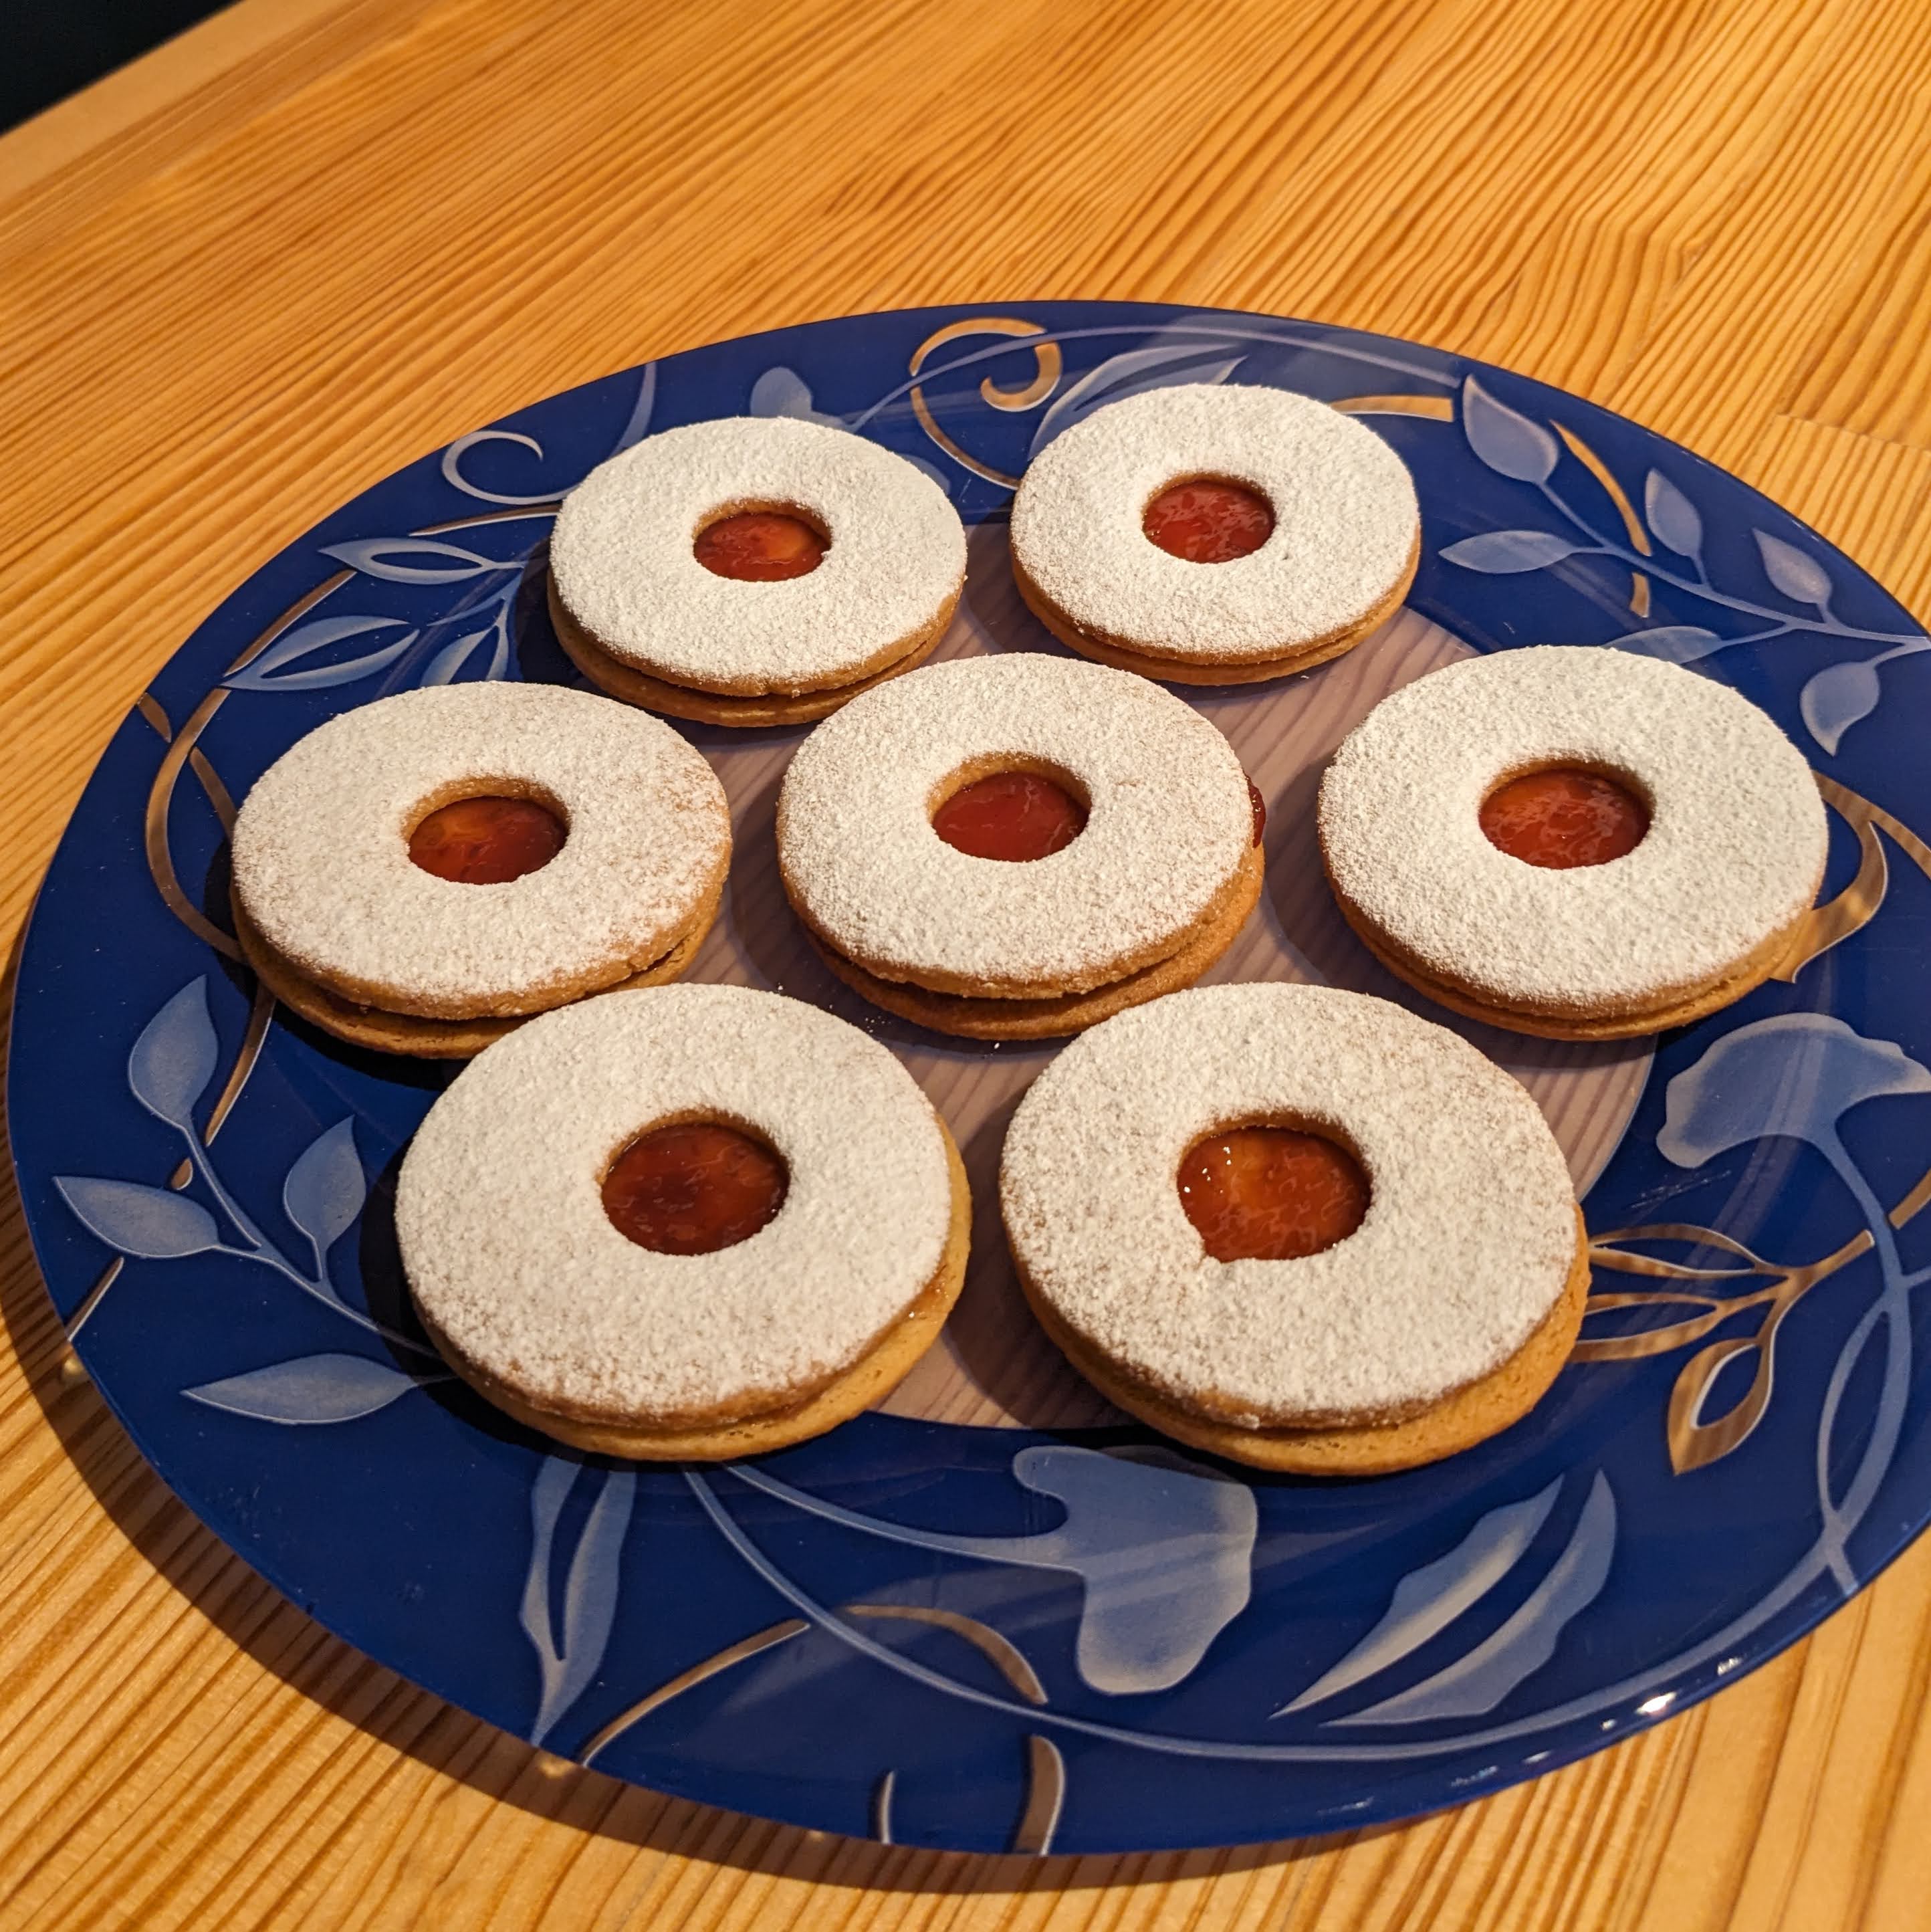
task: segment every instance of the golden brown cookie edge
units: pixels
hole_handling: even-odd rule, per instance
[[[1570,1357],[1579,1330],[1591,1276],[1588,1234],[1579,1208],[1577,1250],[1569,1275],[1554,1306],[1519,1351],[1490,1372],[1401,1421],[1352,1426],[1249,1430],[1204,1420],[1165,1401],[1114,1371],[1093,1348],[1067,1329],[1035,1288],[1015,1255],[1022,1288],[1044,1331],[1081,1375],[1115,1405],[1165,1435],[1223,1459],[1279,1473],[1354,1477],[1389,1474],[1444,1460],[1498,1434],[1528,1414],[1546,1393]]]
[[[275,952],[247,920],[238,901],[231,900],[231,916],[244,961],[280,1004],[322,1030],[352,1046],[406,1057],[440,1059],[472,1058],[537,1014],[445,1020],[359,1006],[343,1000]],[[695,920],[667,952],[640,970],[614,982],[569,994],[544,1011],[609,992],[634,990],[673,982],[687,970],[716,919],[721,903],[722,880],[720,878],[699,908]]]
[[[1250,847],[1236,872],[1234,891],[1215,915],[1192,928],[1179,950],[1118,980],[1077,992],[1033,998],[960,994],[879,977],[824,942],[807,926],[806,936],[831,972],[868,1003],[933,1030],[967,1038],[1008,1040],[1054,1038],[1081,1032],[1114,1014],[1192,985],[1227,952],[1260,899],[1265,866],[1260,847]]]
[[[823,954],[836,956],[871,980],[938,995],[1003,1004],[1057,999],[1117,987],[1134,976],[1180,956],[1194,944],[1196,935],[1219,928],[1233,908],[1242,908],[1232,928],[1236,932],[1258,898],[1264,866],[1264,848],[1258,842],[1250,843],[1201,914],[1186,926],[1134,951],[1117,956],[1096,970],[1103,976],[1069,978],[1033,983],[1004,982],[921,967],[916,980],[884,970],[882,962],[853,958],[822,928],[785,864],[787,839],[785,802],[781,790],[775,825],[780,878],[787,900],[808,937]]]
[[[1524,1035],[1577,1042],[1594,1042],[1644,1036],[1693,1023],[1731,1005],[1771,978],[1787,955],[1810,909],[1807,907],[1762,943],[1741,961],[1693,986],[1670,989],[1654,1001],[1619,1008],[1604,1005],[1591,1012],[1567,1013],[1495,1004],[1474,989],[1435,973],[1381,931],[1337,887],[1330,870],[1327,876],[1332,893],[1350,928],[1379,964],[1426,998],[1461,1016]]]
[[[541,1406],[470,1361],[417,1304],[417,1317],[448,1367],[486,1400],[526,1426],[583,1450],[647,1462],[721,1461],[772,1451],[821,1435],[873,1406],[897,1385],[937,1341],[962,1286],[970,1246],[972,1202],[963,1163],[949,1128],[934,1109],[946,1151],[952,1200],[946,1244],[933,1277],[851,1366],[788,1407],[734,1421],[714,1420],[661,1428],[588,1413],[571,1414]]]
[[[1364,615],[1328,634],[1264,658],[1183,657],[1156,652],[1141,643],[1083,627],[1042,590],[1025,570],[1015,551],[1011,558],[1015,585],[1028,608],[1057,640],[1081,656],[1159,681],[1208,686],[1254,683],[1291,676],[1344,655],[1367,638],[1402,606],[1418,570],[1421,549],[1418,535],[1403,574],[1393,590]]]
[[[818,722],[869,688],[918,667],[931,655],[949,626],[963,586],[963,580],[933,619],[872,658],[844,681],[794,692],[701,688],[659,676],[616,657],[575,621],[563,605],[552,581],[547,590],[550,615],[559,645],[574,664],[607,695],[662,715],[733,728],[754,729]]]

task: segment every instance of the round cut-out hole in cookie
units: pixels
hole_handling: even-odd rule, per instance
[[[1274,530],[1276,518],[1268,498],[1248,485],[1223,478],[1200,478],[1171,484],[1150,500],[1143,512],[1142,528],[1149,541],[1169,554],[1194,563],[1217,563],[1234,560],[1258,550]]]
[[[735,512],[708,525],[697,534],[692,548],[697,561],[715,575],[747,581],[782,581],[806,575],[817,568],[829,546],[826,536],[808,520],[791,512],[781,509],[752,509]]]
[[[1212,1257],[1219,1261],[1299,1258],[1331,1248],[1356,1232],[1367,1211],[1371,1193],[1366,1177],[1351,1152],[1321,1134],[1264,1124],[1223,1130],[1197,1141],[1183,1158],[1177,1179],[1182,1206]]]
[[[781,1208],[788,1187],[789,1172],[781,1156],[764,1143],[723,1123],[698,1121],[667,1124],[642,1133],[620,1153],[604,1176],[601,1193],[606,1214],[620,1233],[643,1247],[666,1254],[698,1255],[715,1252],[744,1241],[767,1224]]]
[[[1647,805],[1632,789],[1609,775],[1579,767],[1557,766],[1522,773],[1503,784],[1484,801],[1479,814],[1481,829],[1492,845],[1526,863],[1546,868],[1566,869],[1604,864],[1624,856],[1641,843],[1649,827]]]
[[[561,816],[535,799],[486,794],[457,800],[431,812],[418,824],[409,838],[411,862],[437,877],[457,883],[480,885],[505,883],[540,869],[555,857],[567,841],[568,827]]]
[[[1085,828],[1087,808],[1065,787],[1042,773],[1026,770],[994,772],[969,784],[950,796],[933,816],[934,829],[942,842],[970,856],[1009,862],[1034,862],[1069,846]]]

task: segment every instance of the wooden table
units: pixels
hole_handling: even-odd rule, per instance
[[[1931,11],[1862,0],[858,0],[832,8],[702,0],[249,0],[0,142],[0,486],[10,838],[0,849],[0,903],[11,932],[109,730],[196,620],[307,523],[406,459],[511,407],[645,357],[769,325],[876,306],[1077,295],[1239,305],[1387,331],[1507,364],[1630,414],[1735,470],[1807,518],[1921,610],[1931,585]],[[658,1798],[542,1759],[349,1652],[262,1584],[172,1501],[63,1355],[8,1184],[0,1231],[10,1354],[0,1374],[0,1924],[25,1928],[240,1925],[637,1928],[1898,1928],[1931,1924],[1931,1540],[1782,1659],[1687,1714],[1568,1770],[1418,1825],[1302,1846],[1125,1859],[965,1859],[826,1839]]]

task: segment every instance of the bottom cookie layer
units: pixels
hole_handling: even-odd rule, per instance
[[[1336,900],[1351,929],[1372,955],[1388,970],[1439,1005],[1467,1018],[1534,1036],[1582,1042],[1645,1036],[1693,1023],[1735,1002],[1770,979],[1789,953],[1809,915],[1809,908],[1765,941],[1741,962],[1698,986],[1675,991],[1657,1001],[1591,1015],[1564,1015],[1489,1004],[1469,989],[1436,976],[1373,926],[1336,890]]]
[[[1093,632],[1081,626],[1032,580],[1015,556],[1012,566],[1015,584],[1030,610],[1059,641],[1081,655],[1113,668],[1132,671],[1153,680],[1192,686],[1222,686],[1258,682],[1291,676],[1338,658],[1362,642],[1398,610],[1412,584],[1420,560],[1419,539],[1405,572],[1393,590],[1360,620],[1337,632],[1266,658],[1220,660],[1174,658],[1138,650],[1128,640]]]
[[[1445,1459],[1492,1436],[1525,1416],[1546,1392],[1571,1354],[1579,1329],[1591,1279],[1588,1234],[1578,1209],[1578,1250],[1558,1302],[1520,1350],[1495,1370],[1407,1420],[1390,1424],[1308,1429],[1247,1429],[1205,1420],[1122,1376],[1099,1354],[1065,1328],[1020,1269],[1021,1286],[1042,1328],[1081,1374],[1117,1406],[1174,1438],[1229,1460],[1279,1472],[1324,1476],[1365,1476],[1391,1473]]]
[[[933,992],[911,982],[882,979],[826,944],[806,926],[805,934],[831,971],[871,1004],[931,1030],[965,1037],[1002,1040],[1057,1037],[1081,1031],[1121,1011],[1192,985],[1227,951],[1258,901],[1264,874],[1261,849],[1254,846],[1244,857],[1233,891],[1215,917],[1195,931],[1179,951],[1122,978],[1080,992],[1036,998],[990,998]]]
[[[721,1461],[775,1450],[823,1434],[882,1400],[935,1342],[962,1287],[969,1248],[972,1204],[963,1164],[951,1135],[941,1120],[952,1187],[951,1215],[945,1250],[934,1276],[904,1312],[852,1366],[792,1406],[733,1421],[717,1420],[680,1427],[653,1427],[647,1421],[564,1414],[543,1408],[472,1363],[417,1309],[426,1333],[451,1369],[488,1402],[528,1427],[579,1449],[644,1462]]]
[[[550,616],[560,646],[580,671],[607,694],[656,713],[712,724],[748,729],[815,722],[838,710],[865,690],[916,668],[928,657],[949,624],[956,600],[948,604],[934,621],[909,639],[903,654],[880,669],[845,685],[799,694],[776,692],[740,696],[702,690],[654,676],[613,657],[595,641],[563,609],[552,586],[549,594]]]
[[[446,1020],[403,1014],[347,1001],[309,977],[270,946],[231,899],[231,915],[244,961],[281,1004],[325,1031],[352,1045],[384,1052],[427,1058],[470,1058],[536,1015]],[[634,989],[673,982],[687,970],[715,920],[721,898],[721,880],[701,906],[692,925],[669,951],[633,975],[577,997],[593,998],[603,992]]]

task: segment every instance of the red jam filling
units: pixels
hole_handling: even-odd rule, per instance
[[[1257,848],[1261,844],[1267,820],[1265,802],[1258,789],[1250,779],[1247,784],[1253,824],[1252,842]]]
[[[715,1123],[688,1123],[646,1131],[622,1152],[604,1177],[601,1194],[606,1214],[618,1231],[641,1246],[665,1254],[693,1255],[715,1252],[745,1240],[771,1220],[783,1203],[789,1181],[782,1159],[765,1144],[730,1127]]]
[[[1178,1184],[1183,1208],[1214,1259],[1292,1259],[1317,1253],[1347,1238],[1359,1227],[1370,1202],[1369,1184],[1357,1162],[1347,1150],[1321,1136],[1285,1128],[1251,1126],[1210,1135],[1190,1148],[1180,1164]]]
[[[714,574],[738,580],[763,581],[792,579],[809,573],[817,567],[828,548],[827,541],[815,528],[798,517],[780,511],[754,511],[727,516],[703,529],[694,540],[694,553],[698,562]]]
[[[532,799],[481,795],[457,800],[431,813],[418,824],[409,838],[409,855],[414,865],[441,878],[462,884],[490,884],[507,882],[542,868],[556,856],[565,842],[568,829],[557,815]]]
[[[1213,479],[1199,479],[1174,484],[1152,499],[1143,513],[1143,532],[1159,548],[1186,560],[1204,564],[1231,561],[1251,554],[1263,544],[1275,528],[1274,511],[1266,497],[1245,484]]]
[[[1481,806],[1479,824],[1491,844],[1513,856],[1537,867],[1564,869],[1603,864],[1625,855],[1641,842],[1648,830],[1649,816],[1644,802],[1626,787],[1601,774],[1579,768],[1556,767],[1524,774],[1499,788]]]
[[[1015,771],[994,773],[964,787],[946,800],[933,818],[934,829],[943,842],[970,856],[1006,862],[1027,862],[1045,857],[1070,844],[1084,829],[1088,816],[1084,806],[1054,781],[1033,772]]]

